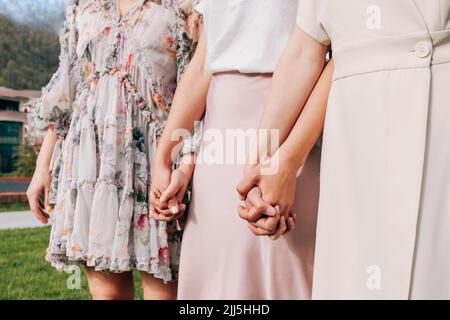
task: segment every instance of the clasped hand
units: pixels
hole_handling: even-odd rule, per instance
[[[280,165],[276,173],[266,175],[262,174],[261,165],[247,167],[244,177],[237,187],[238,192],[245,205],[239,205],[237,209],[239,216],[247,222],[248,227],[255,235],[262,236],[268,236],[274,240],[295,228],[296,214],[292,210],[295,198],[297,175],[295,171],[286,166]]]
[[[150,200],[151,206],[150,213],[156,220],[163,221],[171,221],[179,219],[184,213],[186,209],[186,205],[183,202],[184,197],[192,175],[181,168],[176,169],[172,172],[171,168],[163,166],[159,166],[152,172],[152,186],[150,196]]]
[[[258,236],[267,236],[275,240],[295,228],[296,214],[292,211],[296,189],[297,171],[287,165],[281,164],[276,172],[269,175],[262,174],[261,165],[247,167],[244,177],[236,188],[245,205],[239,205],[237,209],[239,216],[247,222],[248,227],[252,233]],[[170,221],[179,219],[184,213],[186,209],[183,199],[192,176],[192,171],[183,166],[173,171],[168,167],[161,165],[156,165],[152,173],[152,188],[150,201],[152,206],[150,212],[153,217],[160,221]]]

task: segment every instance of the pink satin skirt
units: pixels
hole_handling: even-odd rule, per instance
[[[258,237],[252,234],[244,221],[239,218],[236,208],[240,201],[235,189],[243,174],[243,164],[213,163],[207,161],[197,164],[193,181],[193,195],[183,239],[181,254],[178,299],[214,299],[244,299],[311,299],[311,294],[317,212],[318,206],[320,157],[320,149],[316,147],[311,154],[298,179],[297,195],[294,209],[298,216],[295,230],[275,241],[265,237]],[[247,75],[236,73],[222,73],[214,76],[209,90],[200,158],[207,144],[211,142],[211,137],[226,136],[227,129],[256,129],[262,115],[272,80],[271,75]]]

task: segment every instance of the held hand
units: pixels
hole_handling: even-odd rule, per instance
[[[274,208],[263,201],[261,197],[261,193],[259,189],[255,187],[248,194],[245,202],[246,206],[238,205],[238,212],[241,218],[248,221],[248,228],[257,236],[268,236],[273,240],[277,240],[279,237],[295,228],[296,215],[291,211],[286,223],[286,218],[280,216],[279,207],[277,206]]]
[[[280,210],[280,215],[284,217],[286,222],[288,222],[295,198],[297,174],[298,169],[292,167],[281,159],[279,168],[277,172],[271,175],[261,175],[260,165],[251,168],[237,187],[238,192],[242,198],[246,198],[248,193],[257,185],[261,191],[263,200],[272,206],[279,206]]]
[[[239,205],[237,209],[239,215],[242,219],[247,221],[252,232],[258,236],[267,236],[275,233],[280,219],[279,208],[275,208],[269,205],[262,200],[262,196],[259,188],[255,187],[247,193],[247,198],[245,201],[245,206]]]
[[[172,172],[169,168],[161,166],[161,167],[155,169],[152,179],[151,204],[154,207],[149,211],[155,219],[162,221],[170,221],[178,219],[181,217],[186,209],[186,205],[182,203],[188,187],[192,174],[191,169],[185,165],[181,165],[180,167]]]
[[[51,181],[51,177],[50,170],[48,165],[41,165],[37,164],[34,174],[26,194],[29,202],[30,208],[33,213],[38,220],[44,224],[47,224],[49,219],[49,213],[52,209],[49,202],[49,193]]]
[[[161,201],[161,196],[165,189],[170,185],[172,173],[170,166],[160,165],[154,164],[152,172],[152,185],[150,195],[150,202],[151,206],[150,213],[155,219],[162,221],[168,221],[173,219],[174,215],[169,208],[169,201]],[[170,199],[171,204],[177,210],[172,209],[174,212],[179,209],[178,206],[178,202],[174,203],[173,199]]]
[[[262,199],[262,195],[260,190],[256,186],[247,194],[247,198],[245,200],[246,209],[248,209],[247,214],[240,217],[249,222],[255,222],[263,216],[273,217],[277,215],[277,211],[275,207],[273,207],[267,203]]]
[[[296,214],[291,211],[288,218],[287,219],[283,216],[282,215],[277,229],[270,237],[274,241],[278,239],[283,235],[295,229]]]
[[[260,236],[268,236],[274,241],[278,239],[285,234],[295,229],[296,216],[292,211],[287,219],[283,216],[279,216],[279,209],[280,208],[276,207],[277,213],[277,218],[274,229],[273,226],[273,222],[269,220],[276,218],[268,217],[267,218],[263,217],[254,223],[248,223],[249,228],[255,235]],[[272,229],[269,231],[270,227]]]

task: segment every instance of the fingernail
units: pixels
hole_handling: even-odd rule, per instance
[[[49,205],[50,206],[48,206],[45,208],[47,212],[51,212],[53,209],[53,207]]]
[[[170,209],[170,211],[173,215],[174,213],[174,215],[179,213],[179,209],[178,206],[172,206]]]
[[[280,213],[280,208],[278,204],[275,208],[276,213]]]
[[[271,216],[275,216],[277,212],[276,211],[273,207],[269,207],[269,208],[266,213],[266,215]]]
[[[159,202],[164,202],[162,203],[166,202],[167,198],[166,200],[166,196],[162,195],[159,200],[161,201]]]
[[[291,231],[292,230],[294,230],[296,226],[295,223],[294,219],[293,218],[289,218],[290,222]]]

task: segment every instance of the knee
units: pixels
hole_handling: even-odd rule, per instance
[[[86,271],[90,291],[91,295],[94,300],[130,300],[134,299],[134,289],[133,278],[131,273],[116,274],[110,273],[105,273],[97,272],[93,269],[87,268]]]

